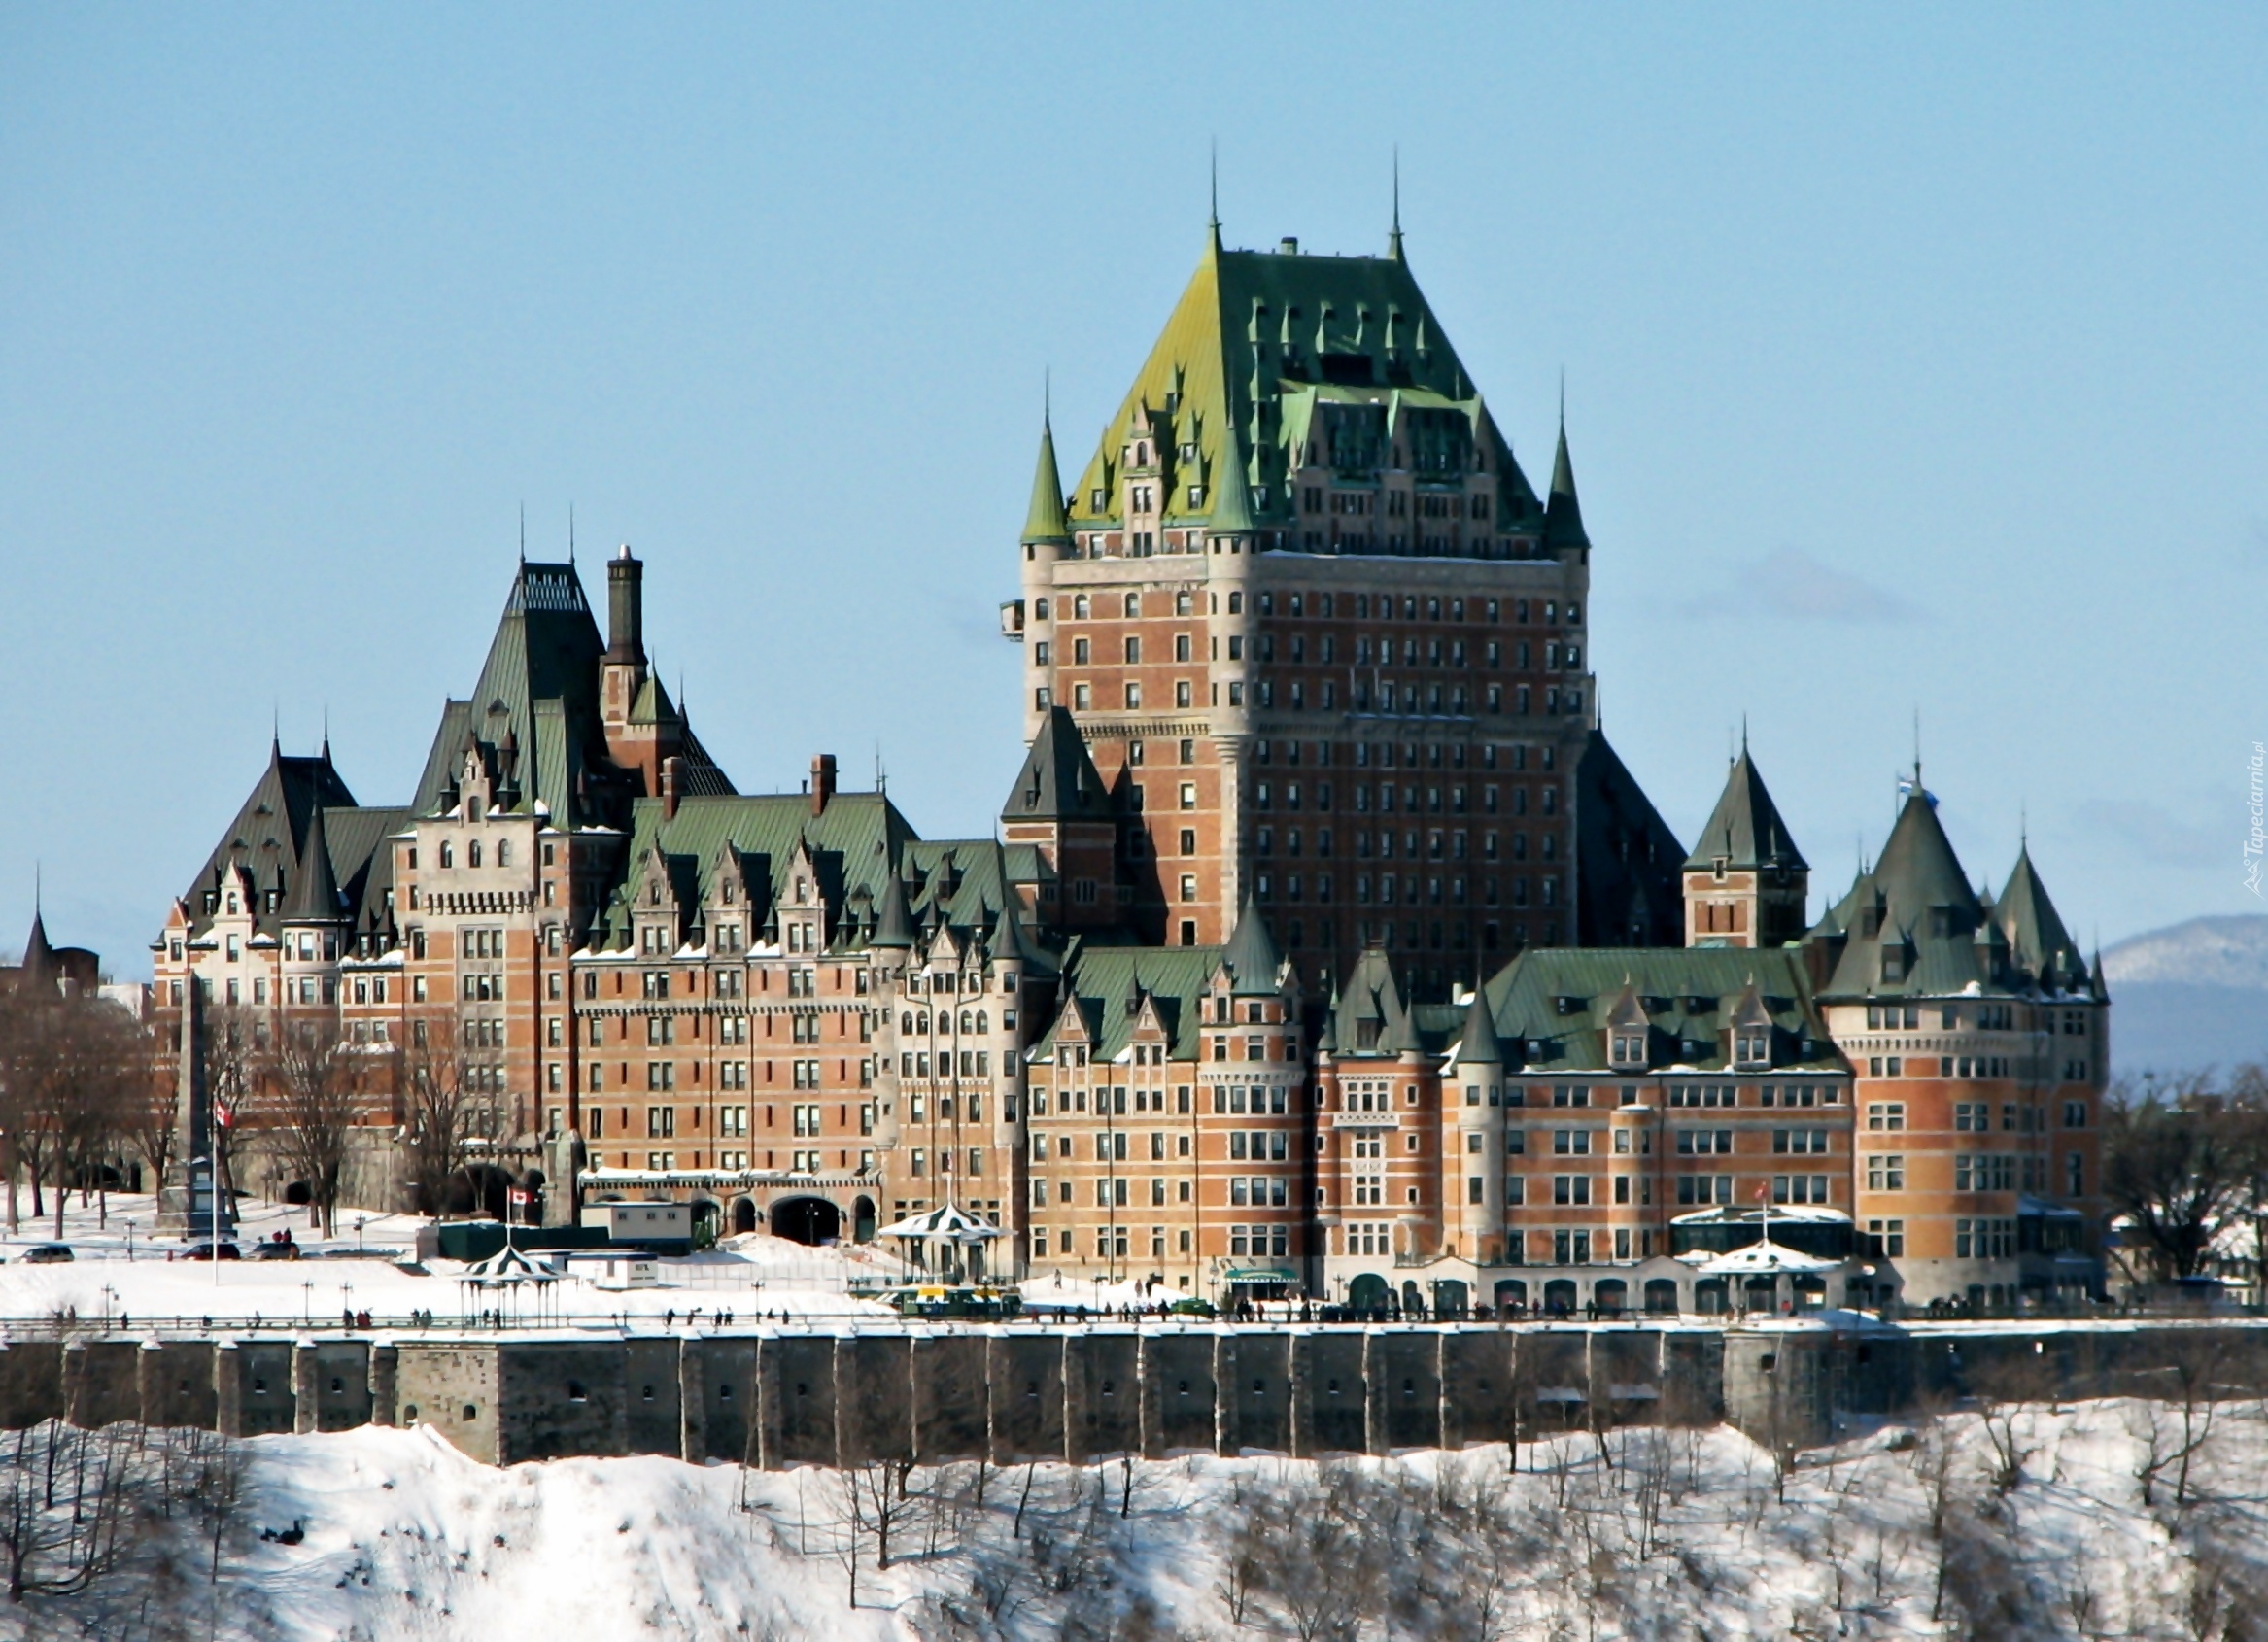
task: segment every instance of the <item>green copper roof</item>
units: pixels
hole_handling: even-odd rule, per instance
[[[1143,947],[1075,943],[1065,957],[1060,995],[1064,1002],[1032,1054],[1035,1060],[1052,1061],[1065,1011],[1076,1008],[1088,1035],[1092,1057],[1099,1062],[1113,1061],[1126,1048],[1145,1001],[1156,1009],[1174,1061],[1193,1062],[1199,1057],[1198,1003],[1212,973],[1222,959],[1222,948],[1209,946]]]
[[[1237,996],[1273,996],[1280,990],[1284,960],[1255,900],[1249,895],[1221,959],[1231,977],[1233,994]]]
[[[1082,733],[1069,710],[1058,704],[1050,707],[1032,742],[1002,813],[1003,820],[1107,821],[1113,818],[1109,794],[1087,751]]]
[[[1070,531],[1064,509],[1059,470],[1049,421],[1045,419],[1029,509],[1022,538],[1023,543],[1063,543],[1070,541]]]
[[[1383,418],[1443,418],[1441,429],[1407,428],[1412,443],[1453,436],[1479,449],[1479,461],[1501,480],[1506,522],[1534,516],[1537,501],[1403,258],[1223,250],[1210,233],[1200,262],[1072,491],[1067,512],[1070,528],[1119,518],[1120,451],[1131,436],[1149,439],[1169,522],[1196,522],[1219,528],[1233,495],[1226,471],[1241,445],[1252,482],[1268,487],[1264,504],[1246,496],[1255,520],[1290,516],[1284,482],[1289,452],[1311,441],[1319,406],[1378,407]]]
[[[1791,949],[1686,948],[1586,949],[1535,948],[1525,951],[1485,986],[1499,1039],[1516,1050],[1506,1058],[1534,1072],[1608,1071],[1604,1027],[1619,1001],[1635,1001],[1648,1026],[1650,1071],[1681,1066],[1709,1073],[1729,1070],[1730,1025],[1752,985],[1773,1027],[1775,1071],[1837,1070],[1843,1066],[1816,1010],[1801,953]]]
[[[1564,425],[1560,429],[1549,495],[1545,512],[1543,540],[1547,549],[1566,547],[1586,548],[1590,545],[1583,523],[1573,476]]]
[[[1721,858],[1730,870],[1752,871],[1772,866],[1801,871],[1806,868],[1744,745],[1729,772],[1727,784],[1684,866],[1689,870],[1708,870]]]

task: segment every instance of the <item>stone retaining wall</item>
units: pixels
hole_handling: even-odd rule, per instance
[[[359,1337],[78,1336],[10,1341],[0,1351],[0,1428],[57,1419],[91,1427],[121,1421],[216,1428],[236,1436],[425,1422],[488,1463],[647,1453],[768,1467],[987,1458],[997,1463],[1259,1451],[1301,1456],[1487,1445],[1559,1430],[1728,1421],[1775,1450],[1817,1446],[1860,1420],[1975,1397],[2248,1396],[2268,1387],[2268,1323],[2026,1328],[2019,1325],[1701,1328],[1676,1326],[1219,1326],[761,1328],[739,1333],[550,1332]]]

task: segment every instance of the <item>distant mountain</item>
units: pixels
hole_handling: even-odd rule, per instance
[[[2251,1061],[2268,1062],[2268,914],[2205,917],[2136,936],[2106,950],[2102,956],[2113,1003],[2112,1039],[2114,1073],[2136,1075],[2148,1070],[2165,1073]]]

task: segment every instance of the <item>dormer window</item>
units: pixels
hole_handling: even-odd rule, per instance
[[[237,894],[232,891],[227,894],[226,901],[226,910],[229,915],[236,915],[239,911],[239,902]]]
[[[1723,855],[1713,858],[1712,874],[1715,881],[1723,882],[1727,876],[1728,861]]]
[[[1770,1036],[1769,1030],[1744,1028],[1735,1035],[1735,1063],[1744,1068],[1769,1066],[1770,1059]]]
[[[1646,1060],[1646,1034],[1642,1031],[1617,1030],[1610,1035],[1610,1060],[1617,1068],[1642,1067]]]

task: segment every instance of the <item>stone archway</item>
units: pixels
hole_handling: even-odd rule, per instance
[[[829,1200],[817,1197],[795,1197],[773,1205],[771,1214],[772,1230],[776,1237],[808,1246],[815,1246],[841,1239],[843,1218],[839,1208]]]
[[[1350,1281],[1348,1288],[1348,1304],[1351,1309],[1360,1315],[1379,1315],[1387,1311],[1392,1303],[1392,1291],[1385,1279],[1374,1273],[1359,1273]]]
[[[852,1240],[860,1244],[872,1242],[877,1229],[877,1209],[875,1199],[862,1195],[855,1199],[852,1211]]]
[[[754,1232],[758,1227],[759,1216],[755,1202],[745,1194],[734,1199],[730,1207],[730,1222],[733,1235],[740,1235]]]

